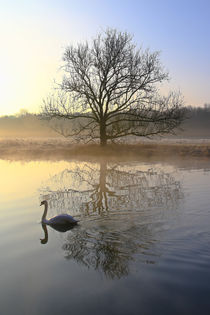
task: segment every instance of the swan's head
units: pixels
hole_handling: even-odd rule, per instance
[[[41,206],[42,205],[46,205],[47,203],[47,201],[45,200],[41,202],[40,205]]]

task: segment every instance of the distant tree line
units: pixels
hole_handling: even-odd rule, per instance
[[[54,127],[58,125],[58,124],[63,125],[63,122],[58,119],[51,121],[50,125],[45,121],[40,120],[40,116],[37,114],[28,113],[25,109],[15,115],[3,116],[0,117],[0,137],[10,137],[8,136],[17,137],[22,137],[26,136],[33,137],[55,137],[59,135],[53,131]],[[178,129],[175,134],[175,138],[176,137],[210,138],[210,102],[202,107],[195,107],[189,106],[185,107],[186,115],[187,119],[183,123],[180,130]]]
[[[55,137],[57,136],[46,122],[40,120],[39,116],[38,114],[28,113],[27,110],[21,110],[18,114],[3,116],[0,117],[0,137]]]
[[[181,132],[178,132],[178,135],[180,135],[184,137],[190,137],[201,138],[199,137],[206,138],[210,138],[210,103],[206,104],[204,104],[204,107],[194,107],[190,106],[186,107],[186,115],[188,119],[186,119],[183,123]]]

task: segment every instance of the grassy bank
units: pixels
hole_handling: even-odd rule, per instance
[[[154,158],[181,157],[201,157],[210,158],[210,142],[202,143],[192,143],[156,142],[145,142],[138,144],[126,144],[108,145],[104,148],[94,144],[84,145],[73,145],[69,143],[69,141],[57,138],[53,139],[0,139],[0,159],[51,159],[57,159],[55,160],[63,159],[83,157],[95,158],[104,157],[124,159],[132,158],[141,158],[145,159]]]

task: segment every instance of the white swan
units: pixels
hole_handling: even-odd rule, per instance
[[[45,224],[50,225],[56,229],[56,226],[70,226],[75,225],[79,222],[71,216],[67,214],[63,214],[53,217],[50,220],[46,219],[46,217],[48,209],[48,202],[45,200],[41,202],[40,206],[43,205],[45,205],[44,214],[43,212],[42,220],[41,222]]]

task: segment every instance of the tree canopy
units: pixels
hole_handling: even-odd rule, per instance
[[[104,145],[109,141],[115,141],[123,137],[134,136],[147,136],[160,135],[174,131],[184,119],[183,100],[181,94],[173,91],[166,96],[161,96],[159,92],[160,83],[168,80],[168,73],[163,69],[159,57],[159,52],[152,52],[148,49],[137,48],[133,41],[133,37],[128,32],[120,32],[114,29],[108,29],[100,34],[90,43],[86,42],[75,46],[71,45],[66,48],[63,57],[64,64],[63,68],[64,74],[63,79],[56,89],[54,94],[45,99],[42,108],[42,116],[47,119],[61,118],[61,123],[55,126],[56,130],[64,135],[87,141],[93,140],[100,141],[100,145]],[[70,125],[64,121],[72,122]]]

